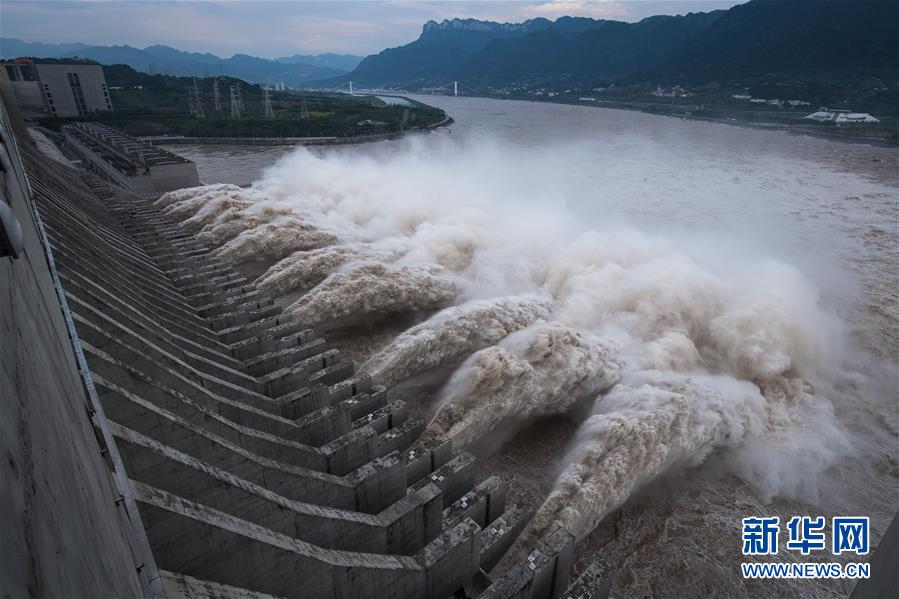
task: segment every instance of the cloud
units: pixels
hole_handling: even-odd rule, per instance
[[[564,16],[580,16],[604,19],[625,20],[630,16],[631,12],[626,3],[614,0],[553,0],[531,6],[522,7],[522,12],[530,18],[539,17],[554,19]]]

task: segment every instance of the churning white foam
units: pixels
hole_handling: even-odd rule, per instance
[[[601,208],[575,215],[558,183],[568,159],[585,148],[542,148],[532,151],[480,143],[421,143],[411,139],[371,157],[357,150],[317,154],[301,148],[279,161],[249,191],[222,185],[168,194],[159,201],[175,219],[195,221],[235,263],[257,253],[276,264],[258,280],[262,288],[277,294],[312,287],[289,309],[309,324],[405,313],[422,319],[369,360],[366,369],[392,383],[446,364],[461,364],[443,389],[431,427],[451,434],[463,446],[493,431],[510,430],[529,418],[568,411],[577,400],[595,402],[564,462],[556,486],[530,526],[533,534],[563,524],[582,538],[636,489],[672,468],[699,464],[714,452],[724,457],[730,469],[766,495],[815,493],[815,478],[849,446],[826,393],[842,360],[841,324],[821,307],[817,290],[797,269],[725,240],[660,231],[642,232],[626,225],[612,206],[629,200],[617,190],[597,188],[585,193]]]
[[[611,349],[599,339],[556,322],[536,325],[509,335],[498,344],[476,352],[456,371],[443,391],[437,412],[429,426],[430,431],[447,434],[461,448],[483,440],[496,431],[506,432],[533,417],[565,413],[580,400],[593,397],[615,384],[619,378],[619,369]]]
[[[441,311],[430,318],[400,334],[386,347],[370,358],[362,368],[384,384],[391,385],[415,375],[455,361],[476,351],[499,342],[512,333],[548,317],[552,303],[546,296],[535,294],[523,295],[470,301]]]

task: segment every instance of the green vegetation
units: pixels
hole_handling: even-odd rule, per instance
[[[426,128],[447,118],[442,110],[415,102],[410,106],[389,105],[375,97],[322,93],[302,93],[291,91],[269,91],[274,117],[266,119],[262,87],[229,77],[221,77],[218,84],[223,111],[216,111],[214,105],[213,78],[196,78],[205,117],[200,118],[191,114],[193,87],[193,78],[142,74],[122,64],[104,67],[114,112],[99,112],[85,119],[102,122],[136,136],[163,135],[180,135],[194,137],[346,137],[399,132]],[[245,108],[239,118],[230,118],[230,88],[239,86]],[[42,123],[55,129],[68,119],[45,119]]]

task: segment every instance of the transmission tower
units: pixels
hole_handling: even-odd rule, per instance
[[[229,86],[230,96],[230,114],[231,118],[239,118],[241,113],[240,107],[239,105],[238,94],[234,86]]]
[[[219,85],[219,81],[218,77],[215,77],[213,83],[214,106],[214,110],[221,112],[223,111],[221,100]]]
[[[200,96],[196,77],[193,77],[193,114],[198,118],[204,118],[205,114]]]
[[[246,111],[246,106],[242,98],[242,95],[240,83],[236,84],[236,95],[238,106],[239,111],[242,112]]]
[[[152,75],[156,75],[157,73],[157,67],[155,62],[150,62],[148,68],[149,74]]]
[[[305,95],[301,95],[301,119],[306,119],[310,117],[310,115]]]
[[[268,86],[263,86],[263,98],[264,104],[265,118],[269,119],[274,117],[272,106],[271,102],[270,93]]]

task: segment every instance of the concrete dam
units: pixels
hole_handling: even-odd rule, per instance
[[[572,576],[574,535],[563,527],[550,532],[527,556],[506,556],[532,514],[505,502],[507,486],[498,477],[476,478],[474,456],[454,449],[448,436],[425,431],[426,420],[416,417],[377,380],[356,372],[353,364],[172,220],[145,197],[43,155],[34,146],[18,116],[4,105],[2,119],[4,230],[13,231],[0,264],[0,329],[3,337],[0,394],[3,410],[3,561],[0,586],[7,596],[131,597],[466,598],[600,599],[608,595],[612,571],[600,560]]]

